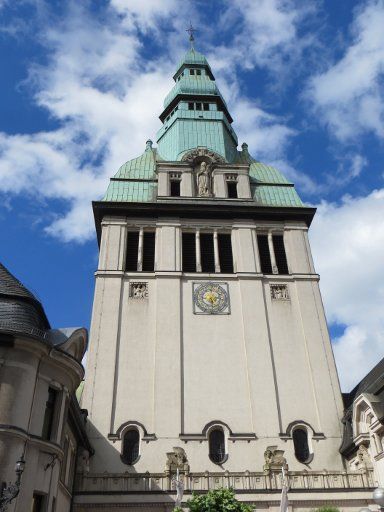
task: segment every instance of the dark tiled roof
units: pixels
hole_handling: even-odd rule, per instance
[[[355,387],[350,393],[343,393],[343,398],[345,409],[342,421],[344,425],[344,430],[342,444],[340,448],[340,452],[347,457],[357,449],[353,441],[353,430],[352,426],[353,406],[353,402],[363,393],[368,393],[377,396],[383,403],[384,397],[384,357]],[[383,417],[378,419],[382,421]]]
[[[41,304],[31,292],[19,281],[0,263],[0,330],[13,331],[43,336],[46,330],[50,329],[49,323]]]

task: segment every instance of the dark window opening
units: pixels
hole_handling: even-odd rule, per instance
[[[308,438],[307,431],[302,428],[298,428],[293,431],[292,436],[294,445],[295,455],[298,461],[302,463],[308,462],[310,458],[310,454],[308,442]]]
[[[227,181],[227,188],[228,198],[238,198],[237,187],[237,182],[229,181]]]
[[[213,233],[200,233],[200,244],[201,262],[202,272],[211,273],[215,272],[214,248],[213,241]]]
[[[54,421],[55,406],[58,392],[54,388],[48,387],[48,398],[46,402],[43,423],[42,434],[42,438],[46,440],[50,440],[52,436],[53,425]]]
[[[194,104],[193,102],[189,102],[188,105],[188,109],[190,110],[194,110]]]
[[[224,433],[222,429],[215,429],[210,432],[209,437],[209,456],[212,462],[219,464],[223,463],[225,460],[225,442]]]
[[[126,262],[125,267],[126,271],[137,271],[138,253],[139,231],[128,231],[127,241]]]
[[[127,431],[123,438],[122,461],[126,464],[131,465],[135,463],[139,456],[139,450],[140,438],[138,430],[134,429]]]
[[[221,273],[233,273],[234,271],[233,262],[233,258],[231,240],[231,234],[222,234],[218,233],[218,245],[219,253],[220,269]]]
[[[194,75],[195,71],[194,69],[190,69],[190,71],[189,69],[190,75]]]
[[[197,69],[196,72],[197,75],[201,75],[201,70],[199,69]]]
[[[270,255],[268,241],[268,235],[258,235],[257,237],[259,253],[261,269],[261,272],[265,274],[272,274],[272,268]]]
[[[276,263],[278,270],[278,274],[288,274],[288,268],[284,243],[283,235],[274,235],[272,236],[274,250]]]
[[[154,271],[155,255],[155,232],[144,232],[143,241],[143,253],[142,270],[152,272]]]
[[[181,184],[180,180],[171,180],[170,183],[170,195],[173,197],[179,197],[180,195],[180,184]]]
[[[204,103],[203,105],[204,111],[208,111],[210,110],[209,105],[209,103]]]
[[[195,233],[182,233],[182,264],[183,272],[196,272],[196,240]]]
[[[45,496],[40,494],[34,493],[33,496],[32,501],[31,512],[42,512],[45,508]]]
[[[196,110],[201,111],[202,109],[202,105],[199,101],[195,106]]]

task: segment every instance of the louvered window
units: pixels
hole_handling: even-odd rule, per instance
[[[137,460],[139,456],[140,435],[137,429],[131,429],[126,432],[123,439],[123,445],[121,458],[124,463],[128,465],[134,464]]]
[[[209,273],[215,273],[214,245],[213,247],[213,233],[200,233],[200,242],[201,262],[202,272]]]
[[[126,271],[137,271],[138,255],[139,231],[129,231],[127,235],[127,239],[126,262]]]
[[[155,251],[155,232],[144,232],[143,237],[143,258],[142,267],[143,271],[152,272],[154,271]]]
[[[218,236],[219,260],[220,264],[220,269],[221,273],[233,273],[234,270],[233,265],[233,258],[231,240],[231,234],[223,234],[219,233]]]
[[[284,244],[283,235],[274,235],[272,236],[274,250],[276,263],[278,270],[278,274],[288,274],[288,269],[285,249]]]
[[[196,237],[195,233],[190,233],[186,232],[182,234],[182,264],[183,272],[196,272]]]
[[[261,269],[261,272],[265,274],[271,274],[272,272],[271,259],[269,250],[268,239],[268,235],[258,235],[257,237],[259,253]]]
[[[224,462],[225,458],[225,440],[224,433],[222,429],[217,428],[211,431],[209,435],[209,459],[216,464],[220,464]]]
[[[125,267],[126,271],[130,271],[137,272],[140,268],[140,263],[142,271],[152,272],[154,271],[155,255],[155,232],[147,231],[143,231],[142,250],[142,261],[139,262],[139,240],[140,236],[139,231],[129,231],[127,237],[126,262]]]
[[[170,181],[170,195],[173,197],[179,197],[180,195],[180,180],[176,179]]]
[[[294,445],[295,455],[298,461],[302,463],[308,462],[310,457],[310,452],[308,442],[308,434],[306,429],[302,428],[297,428],[293,431],[292,436]]]
[[[228,198],[238,198],[237,187],[237,182],[229,181],[227,181],[227,194]]]

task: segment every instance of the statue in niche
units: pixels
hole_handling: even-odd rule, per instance
[[[198,196],[203,197],[209,197],[212,195],[211,178],[211,171],[210,166],[206,161],[201,161],[199,169],[197,173],[197,178]]]

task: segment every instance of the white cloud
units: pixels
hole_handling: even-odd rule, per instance
[[[306,23],[317,11],[317,1],[302,2],[298,0],[232,0],[226,2],[227,8],[224,12],[221,19],[221,26],[225,31],[229,26],[233,37],[230,46],[224,45],[214,49],[212,53],[212,60],[216,69],[222,70],[231,69],[234,63],[239,66],[250,69],[256,66],[278,73],[287,75],[298,66],[300,57],[305,49],[316,44],[314,33],[306,30]]]
[[[326,202],[321,203],[310,232],[311,241],[317,270],[321,276],[321,285],[328,321],[347,326],[344,332],[335,342],[334,349],[343,390],[350,390],[384,355],[384,318],[383,314],[384,298],[384,283],[381,278],[383,263],[384,231],[384,189],[373,192],[365,197],[345,197],[340,205],[331,204]]]
[[[384,2],[380,0],[373,0],[365,3],[356,12],[355,18],[351,28],[352,42],[341,59],[324,72],[313,77],[310,82],[307,94],[321,118],[338,138],[343,141],[353,138],[365,132],[370,132],[381,138],[384,136],[384,97],[382,88],[384,73]]]

